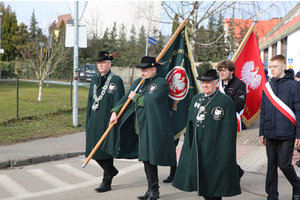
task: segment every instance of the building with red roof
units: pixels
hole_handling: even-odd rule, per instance
[[[254,24],[254,30],[259,40],[265,36],[281,19],[277,18],[273,18],[270,20],[260,20]],[[234,19],[234,34],[235,38],[240,39],[242,35],[243,29],[246,33],[252,24],[253,24],[254,20],[248,19]],[[227,30],[231,28],[232,27],[231,22],[232,24],[232,20],[231,18],[227,18],[224,20],[225,24],[225,30]]]

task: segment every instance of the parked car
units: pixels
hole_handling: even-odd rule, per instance
[[[92,78],[95,74],[95,64],[86,64],[86,81],[91,81]],[[80,69],[79,75],[79,79],[80,81],[84,81],[85,70],[85,66],[83,65]]]

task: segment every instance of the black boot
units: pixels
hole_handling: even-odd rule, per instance
[[[150,191],[149,193],[149,190],[147,190],[147,191],[144,195],[136,197],[138,198],[136,199],[148,199]]]
[[[159,197],[159,190],[158,189],[155,191],[151,191],[150,190],[149,195],[147,200],[157,200]]]
[[[177,165],[173,166],[171,166],[170,170],[170,174],[167,178],[162,181],[165,183],[171,183],[173,180],[177,167]]]
[[[100,192],[105,192],[111,190],[111,184],[107,184],[109,183],[102,182],[100,186],[94,189],[96,191],[102,193]]]

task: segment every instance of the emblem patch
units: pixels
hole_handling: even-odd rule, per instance
[[[148,93],[151,94],[152,94],[157,90],[158,86],[155,84],[151,84],[148,88]]]
[[[116,93],[114,92],[118,89],[117,88],[116,84],[112,83],[110,83],[108,87],[107,92],[111,94]]]
[[[224,113],[225,115],[223,108],[219,107],[216,107],[212,109],[211,114],[211,115],[214,120],[222,120],[224,117]]]
[[[169,86],[169,97],[174,100],[181,100],[185,98],[188,92],[189,88],[189,79],[187,74],[184,68],[179,66],[175,66],[172,70],[171,69],[165,77],[168,82]]]

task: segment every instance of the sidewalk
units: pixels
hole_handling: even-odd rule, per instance
[[[5,146],[0,146],[0,169],[15,167],[33,164],[50,161],[68,158],[84,154],[85,146],[85,131],[77,133],[54,138],[49,138],[36,140]],[[256,200],[260,197],[259,199],[266,199],[266,195],[264,187],[266,170],[266,163],[265,148],[259,143],[258,135],[259,119],[253,125],[245,130],[243,130],[241,135],[237,140],[237,156],[238,162],[245,171],[245,173],[241,181],[242,194],[235,197],[225,198],[223,199],[235,199]],[[292,189],[290,185],[282,174],[279,169],[279,187],[280,199],[291,199]],[[179,156],[184,137],[181,137],[177,150]],[[300,154],[295,151],[295,155],[292,163],[299,159]],[[296,172],[300,175],[300,168],[295,167]]]

